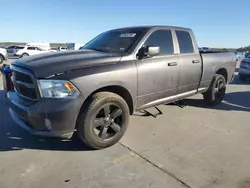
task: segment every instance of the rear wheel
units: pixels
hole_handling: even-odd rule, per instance
[[[242,81],[246,81],[246,77],[244,75],[240,74],[239,75],[239,79]]]
[[[203,92],[203,97],[206,104],[211,105],[216,105],[221,103],[221,102],[224,98],[226,91],[226,82],[224,76],[216,74],[212,81],[208,90],[204,93]]]
[[[23,58],[21,57],[26,57],[30,55],[26,53],[23,54],[19,57]]]
[[[124,134],[127,128],[129,119],[129,110],[128,106],[122,97],[116,94],[107,92],[101,92],[93,95],[83,112],[79,114],[77,125],[77,129],[78,135],[83,142],[87,145],[94,149],[102,149],[113,145],[119,141]]]

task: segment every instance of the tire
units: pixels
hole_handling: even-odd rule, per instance
[[[4,61],[4,58],[0,53],[0,63],[1,65]]]
[[[203,97],[204,101],[206,104],[211,106],[220,104],[224,98],[226,91],[226,81],[224,77],[224,76],[216,74],[213,79],[208,90],[204,93],[203,92]]]
[[[20,58],[29,56],[29,54],[25,53],[21,55]]]
[[[130,115],[128,106],[124,99],[118,95],[113,93],[107,92],[100,92],[93,95],[86,105],[82,112],[80,112],[76,125],[77,131],[79,137],[85,144],[93,149],[101,149],[109,147],[117,143],[121,139],[125,132],[128,126],[129,120],[129,115]],[[104,112],[106,108],[106,113]],[[95,132],[98,131],[98,133]]]
[[[239,80],[244,81],[246,81],[246,77],[244,75],[240,74],[239,75]]]

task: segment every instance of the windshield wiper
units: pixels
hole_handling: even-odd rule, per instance
[[[111,50],[108,48],[88,48],[88,49],[97,51],[102,52],[108,53],[107,52],[111,54],[112,54]]]

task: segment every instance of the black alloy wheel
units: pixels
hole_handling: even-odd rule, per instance
[[[203,92],[203,97],[206,104],[211,105],[217,105],[221,103],[224,98],[226,91],[226,81],[224,76],[222,75],[216,74],[212,81],[208,90],[204,93]]]
[[[129,120],[130,111],[128,105],[124,99],[120,96],[114,93],[108,92],[100,92],[95,94],[88,100],[84,106],[82,111],[80,112],[77,120],[76,125],[77,132],[79,137],[85,144],[94,149],[103,149],[107,147],[111,146],[117,143],[122,137],[125,133],[128,126]]]
[[[117,105],[116,104],[108,103],[109,104],[105,104],[98,112],[95,117],[93,121],[93,131],[95,135],[98,139],[104,140],[108,140],[114,138],[121,130],[121,128],[124,122],[124,117],[122,109]]]
[[[225,93],[225,85],[224,80],[220,78],[221,79],[218,79],[215,85],[214,91],[214,95],[215,99],[219,100],[223,100]]]

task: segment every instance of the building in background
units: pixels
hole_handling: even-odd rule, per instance
[[[67,46],[67,50],[78,50],[86,44],[80,43],[67,43],[66,46]]]

